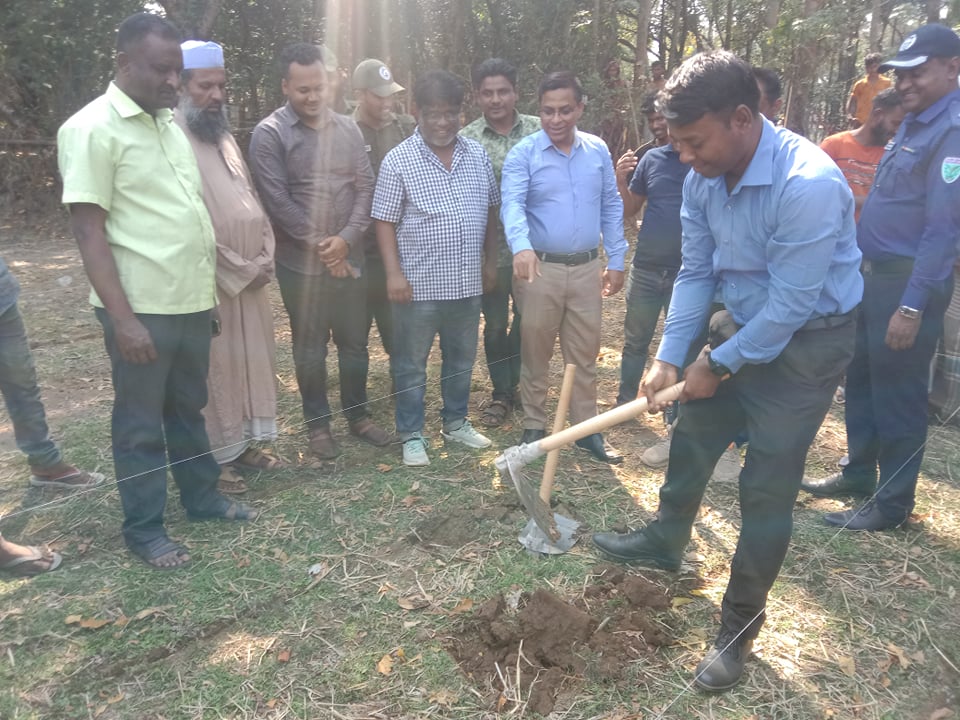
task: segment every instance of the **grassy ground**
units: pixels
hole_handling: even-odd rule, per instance
[[[277,306],[281,431],[278,449],[292,467],[248,479],[262,518],[248,525],[187,522],[173,494],[168,509],[169,532],[191,547],[191,567],[168,573],[150,570],[125,551],[119,535],[121,516],[113,487],[75,496],[27,491],[27,466],[13,447],[6,417],[0,418],[0,528],[8,538],[49,543],[66,557],[62,570],[30,581],[0,581],[0,718],[481,718],[497,716],[489,698],[501,696],[500,714],[531,718],[523,696],[504,692],[508,680],[463,676],[446,650],[481,603],[499,593],[547,588],[562,598],[583,598],[599,560],[585,540],[567,555],[542,560],[528,555],[515,542],[526,515],[492,468],[497,451],[517,441],[519,421],[492,433],[495,448],[481,453],[443,445],[436,428],[429,469],[404,469],[396,452],[380,453],[351,441],[338,421],[346,452],[336,464],[322,466],[301,455],[304,445],[285,316]],[[919,493],[917,521],[905,530],[878,534],[838,534],[819,523],[820,513],[843,506],[835,501],[800,498],[792,549],[769,602],[768,621],[742,684],[730,694],[707,696],[687,688],[691,672],[713,636],[738,524],[735,487],[709,486],[688,561],[679,575],[634,569],[676,597],[659,619],[675,641],[648,656],[626,659],[625,679],[611,683],[587,673],[566,678],[551,718],[847,718],[940,720],[960,716],[960,483],[960,433],[949,427],[932,427]],[[77,256],[60,220],[30,228],[16,218],[0,225],[0,250],[24,286],[21,304],[35,353],[51,424],[70,461],[112,473],[108,425],[112,394],[98,326],[85,302],[86,284]],[[638,457],[659,431],[659,418],[643,418],[614,429],[609,437],[628,457],[622,468],[598,467],[567,451],[561,457],[556,490],[565,512],[595,530],[641,523],[654,510],[662,473],[643,468]],[[623,296],[607,303],[600,396],[609,401],[616,393]],[[827,472],[845,448],[841,409],[835,406],[808,457],[810,473]],[[385,361],[374,339],[370,390],[375,417],[389,427],[393,416]],[[438,370],[430,370],[428,418],[438,411]],[[473,409],[486,396],[486,372],[475,372]]]

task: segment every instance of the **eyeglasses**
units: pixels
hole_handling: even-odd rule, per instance
[[[459,111],[454,110],[446,111],[428,111],[430,110],[421,112],[421,117],[425,122],[432,123],[437,123],[442,121],[451,122],[455,122],[459,120],[460,115]]]

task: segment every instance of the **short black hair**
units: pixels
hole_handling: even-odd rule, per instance
[[[442,104],[448,104],[455,107],[460,107],[464,101],[465,90],[463,82],[455,75],[447,70],[435,69],[426,72],[417,79],[414,85],[413,94],[416,105],[420,110]]]
[[[501,58],[490,58],[480,63],[474,67],[471,73],[471,81],[474,88],[478,90],[484,79],[491,77],[504,76],[515,90],[517,83],[517,68],[507,61]]]
[[[308,43],[297,43],[286,47],[280,53],[279,60],[281,75],[284,79],[289,78],[289,69],[291,64],[295,63],[302,66],[309,66],[319,62],[325,66],[325,60],[322,49],[316,45]]]
[[[538,88],[538,99],[542,100],[544,94],[550,91],[564,89],[571,89],[574,94],[575,100],[578,104],[582,102],[583,98],[583,89],[578,79],[574,73],[570,71],[563,70],[549,73],[544,76],[541,81]]]
[[[166,40],[172,40],[180,44],[181,35],[178,29],[171,23],[158,15],[142,12],[130,16],[121,22],[118,29],[116,50],[120,52],[128,52],[132,46],[138,43],[151,34],[156,35]]]
[[[881,63],[883,58],[882,54],[878,52],[873,52],[866,55],[864,61],[865,66]]]
[[[654,60],[654,61],[650,63],[649,67],[652,68],[658,66],[663,66],[663,62],[660,60]]]
[[[641,103],[640,108],[641,114],[648,115],[661,112],[657,106],[659,91],[656,90],[645,95]]]
[[[750,66],[734,54],[724,50],[695,54],[675,70],[659,97],[659,105],[662,113],[671,123],[682,126],[695,122],[708,113],[724,114],[728,117],[740,104],[745,106],[757,115],[760,93],[758,85]]]
[[[753,67],[753,73],[757,81],[763,87],[763,94],[771,103],[780,98],[782,94],[782,86],[780,77],[778,73],[772,69],[760,67]]]
[[[890,110],[899,107],[902,103],[902,98],[894,87],[890,87],[881,91],[873,98],[872,109]]]

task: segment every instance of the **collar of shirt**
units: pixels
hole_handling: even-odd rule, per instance
[[[522,125],[522,119],[520,113],[515,108],[514,113],[514,121],[509,132],[505,135],[508,137],[514,135]],[[485,115],[481,115],[480,118],[483,123],[483,133],[489,133],[495,136],[504,136],[500,133],[490,124]]]
[[[290,105],[288,101],[285,105],[280,108],[279,113],[281,117],[289,126],[293,126],[299,123],[306,127],[310,127],[302,122],[300,118]],[[320,123],[320,127],[324,127],[333,120],[333,111],[328,107],[324,107]]]
[[[411,138],[415,138],[415,142],[421,155],[426,161],[434,163],[441,167],[446,172],[451,172],[457,165],[463,153],[463,140],[458,134],[455,139],[454,152],[450,170],[445,167],[435,152],[426,143],[421,134],[418,126]]]
[[[127,119],[141,114],[151,119],[155,118],[159,122],[170,122],[173,117],[173,110],[166,108],[161,108],[157,110],[155,115],[151,116],[138,104],[112,81],[111,81],[108,86],[105,94],[111,105],[121,118]]]
[[[536,147],[542,151],[552,148],[561,153],[567,155],[557,148],[549,137],[545,130],[541,129],[535,136]],[[581,147],[583,141],[579,130],[575,128],[575,133],[570,155],[572,155],[573,151]]]
[[[773,185],[774,143],[775,127],[763,117],[763,125],[760,139],[749,164],[737,184],[729,194],[731,196],[738,194],[741,188],[754,186],[759,187]],[[721,175],[710,180],[709,184],[714,187],[721,187],[725,182],[725,177]]]
[[[960,87],[942,97],[930,106],[919,113],[909,113],[905,116],[904,125],[905,126],[913,122],[919,122],[923,124],[928,124],[937,117],[948,107],[950,103],[956,100],[960,100]]]
[[[356,108],[350,116],[352,120],[360,126],[366,127],[373,131],[378,132],[385,129],[398,121],[397,115],[391,111],[389,121],[379,128],[375,128],[364,122],[359,115],[359,108]]]

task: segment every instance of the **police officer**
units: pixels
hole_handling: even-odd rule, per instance
[[[850,530],[882,530],[902,525],[914,507],[915,490],[927,433],[927,389],[930,364],[953,288],[952,275],[960,232],[960,37],[946,26],[930,23],[907,36],[895,57],[880,66],[881,71],[895,69],[896,87],[907,115],[882,158],[858,224],[858,242],[863,254],[864,295],[858,324],[855,355],[847,372],[846,426],[850,461],[843,471],[821,481],[803,482],[804,489],[818,496],[863,495],[870,499],[858,508],[824,515],[825,523]]]

